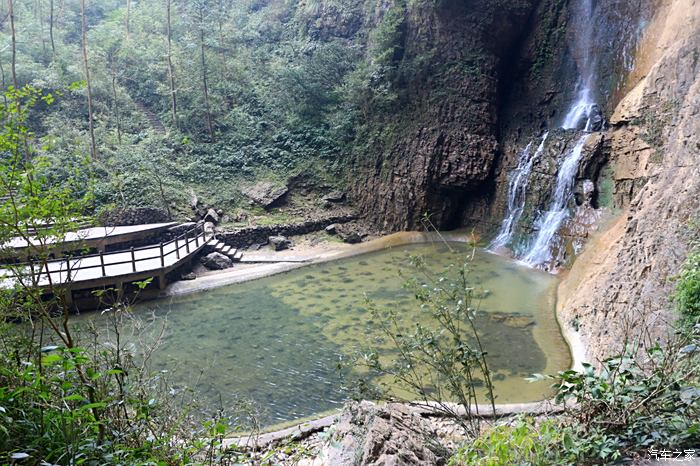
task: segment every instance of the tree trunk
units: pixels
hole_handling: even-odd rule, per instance
[[[110,58],[110,65],[112,77],[113,106],[113,110],[116,120],[116,126],[117,132],[118,144],[122,145],[121,131],[120,110],[119,112],[118,98],[116,86],[116,72],[114,66],[113,59]]]
[[[50,15],[49,32],[51,47],[52,49],[53,59],[55,59],[55,54],[56,54],[54,38],[53,32],[54,26],[54,0],[50,0]]]
[[[47,55],[47,51],[45,34],[44,23],[44,19],[42,7],[43,7],[43,1],[39,0],[36,5],[36,16],[39,22],[40,28],[40,33],[42,44],[43,57],[45,58]]]
[[[214,138],[212,121],[210,107],[208,87],[207,76],[207,71],[205,51],[204,14],[200,7],[199,16],[200,50],[202,73],[202,80],[206,115],[208,132],[210,137],[210,141],[214,143]]]
[[[223,32],[223,22],[225,17],[224,12],[225,9],[223,0],[219,0],[218,5],[218,32],[219,46],[222,64],[224,72],[224,78],[228,77],[228,64],[226,58],[226,54],[224,44],[225,44]]]
[[[172,37],[171,24],[171,0],[166,0],[166,12],[167,34],[167,59],[169,78],[171,101],[171,107],[173,123],[177,131],[179,129],[179,125],[177,111],[177,102],[175,82],[175,76],[172,58],[172,42],[171,35]]]
[[[5,74],[4,68],[2,65],[2,60],[0,60],[0,73],[2,88],[5,89],[7,88]],[[7,101],[7,97],[6,93],[2,92],[4,106],[7,108],[8,103]]]
[[[18,90],[18,83],[16,73],[16,35],[14,17],[13,0],[8,0],[8,15],[10,20],[11,32],[11,52],[12,56],[11,63],[11,69],[14,89]]]
[[[126,39],[128,40],[130,37],[130,22],[129,24],[130,16],[131,4],[131,0],[127,0],[126,7],[125,27],[126,31]]]
[[[94,126],[93,107],[91,82],[89,68],[86,33],[87,35],[87,27],[85,11],[85,0],[80,0],[81,16],[81,39],[82,51],[85,73],[87,89],[88,116],[89,118],[89,130],[91,142],[91,156],[93,161],[97,160],[97,151],[94,130]]]

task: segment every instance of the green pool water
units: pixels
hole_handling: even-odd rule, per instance
[[[365,296],[380,306],[391,306],[410,320],[422,319],[413,296],[401,286],[414,270],[409,264],[409,256],[422,255],[430,267],[437,271],[450,264],[462,264],[472,250],[462,243],[431,243],[397,247],[327,263],[313,265],[271,277],[139,305],[134,312],[158,323],[167,319],[162,345],[152,356],[152,369],[168,371],[175,383],[196,387],[201,398],[217,406],[244,397],[252,400],[262,408],[261,422],[266,426],[305,417],[338,407],[347,399],[348,393],[337,367],[338,360],[365,346],[375,335]],[[556,279],[548,274],[527,268],[502,257],[478,250],[472,263],[471,282],[479,289],[491,291],[480,303],[479,323],[499,403],[534,401],[549,395],[547,383],[529,383],[523,378],[535,373],[553,373],[570,365],[569,351],[561,335],[554,313]],[[99,325],[107,325],[105,317],[97,313],[80,316]]]

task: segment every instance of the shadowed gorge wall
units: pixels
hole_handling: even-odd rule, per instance
[[[464,210],[472,206],[483,206],[490,190],[494,163],[498,154],[498,111],[500,79],[525,30],[533,6],[531,1],[501,2],[479,0],[467,2],[454,1],[394,3],[385,10],[378,27],[392,13],[400,16],[397,51],[391,64],[392,72],[385,83],[396,96],[391,102],[371,105],[369,118],[358,137],[355,159],[353,190],[361,211],[382,228],[390,230],[418,228],[421,215],[430,213],[434,223],[443,228],[459,227]]]

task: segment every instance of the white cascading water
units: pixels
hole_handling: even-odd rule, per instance
[[[562,223],[568,216],[568,202],[573,194],[574,183],[583,151],[584,144],[587,138],[587,134],[583,134],[579,139],[574,147],[566,156],[558,172],[555,187],[549,209],[540,216],[536,223],[538,234],[529,251],[521,260],[531,266],[536,266],[552,260],[550,244]]]
[[[575,3],[575,32],[574,52],[580,75],[577,97],[570,108],[562,124],[563,129],[583,130],[587,133],[598,129],[601,122],[600,112],[593,97],[596,63],[591,51],[595,43],[593,36],[593,0],[581,0]],[[573,195],[573,190],[587,134],[583,134],[571,150],[566,154],[562,163],[558,170],[556,182],[548,210],[540,214],[534,224],[538,235],[521,261],[534,267],[553,261],[551,243],[564,221],[569,216],[568,203]]]
[[[593,38],[593,0],[580,0],[575,3],[574,15],[577,19],[575,24],[574,45],[573,49],[580,77],[577,86],[578,91],[576,99],[568,111],[562,124],[563,129],[582,129],[586,131],[592,131],[594,124],[594,120],[599,113],[597,105],[593,97],[593,91],[595,80],[595,59],[590,49],[595,45]]]
[[[518,165],[509,175],[508,197],[506,214],[496,237],[489,246],[489,249],[493,251],[505,246],[509,243],[512,237],[514,229],[518,222],[524,210],[526,198],[526,191],[531,171],[534,163],[540,156],[544,149],[544,145],[549,133],[545,132],[539,145],[534,154],[531,154],[532,141],[521,151],[518,161]]]

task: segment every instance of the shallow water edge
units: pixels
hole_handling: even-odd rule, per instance
[[[249,281],[271,276],[311,265],[347,258],[396,246],[447,241],[452,242],[468,243],[470,240],[469,231],[452,231],[442,233],[428,232],[401,232],[356,245],[339,244],[333,248],[321,251],[294,252],[280,253],[280,260],[304,260],[304,262],[282,262],[270,264],[262,264],[239,270],[233,270],[200,277],[195,281],[174,283],[163,292],[162,296],[177,296]],[[563,337],[569,352],[569,358],[574,369],[580,369],[585,353],[585,347],[576,332],[566,330],[566,326],[562,326],[557,316],[559,307],[555,305],[555,318],[557,329]],[[544,404],[553,408],[549,400],[531,402],[502,404],[496,405],[500,415],[518,412],[540,412]],[[264,431],[273,432],[284,430],[294,430],[302,425],[306,425],[314,420],[328,418],[331,410],[315,415],[268,426]],[[558,289],[554,286],[553,294],[556,300]]]

